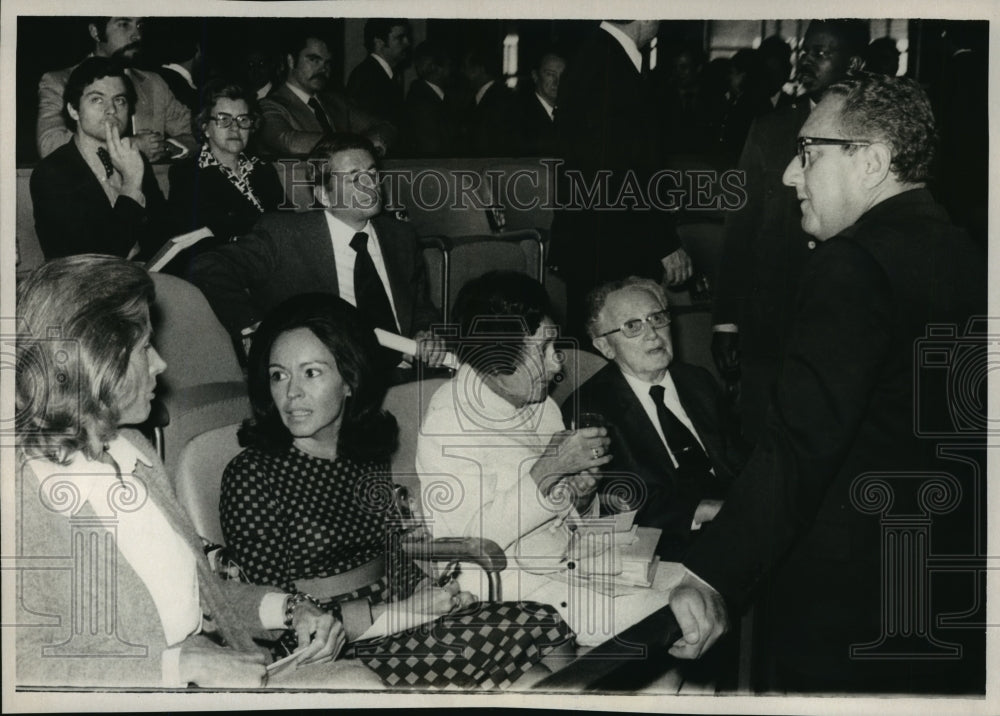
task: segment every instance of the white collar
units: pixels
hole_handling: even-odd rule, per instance
[[[196,89],[196,87],[192,77],[189,71],[181,65],[174,63],[167,63],[162,66],[166,69],[169,69],[181,75],[186,82],[192,89]]]
[[[442,101],[444,98],[444,92],[442,88],[434,83],[427,80],[423,80]]]
[[[373,242],[377,243],[377,235],[370,220],[359,230],[353,229],[331,211],[326,209],[325,213],[332,236],[336,239],[339,238],[344,239],[348,244],[358,231],[365,232],[369,238],[369,246]]]
[[[309,101],[315,96],[307,93],[301,89],[291,83],[286,82],[286,86],[300,99],[303,103],[308,105]]]
[[[537,92],[534,93],[536,97],[543,107],[551,120],[554,118],[554,114],[555,106],[549,103],[542,95]]]
[[[635,67],[636,71],[641,73],[642,61],[642,57],[641,52],[634,40],[625,33],[617,26],[607,21],[603,21],[599,27],[605,31],[619,42],[622,47]]]
[[[394,78],[394,73],[391,67],[387,61],[382,57],[376,53],[371,53],[370,56],[374,58],[382,67],[387,74],[390,79]]]
[[[257,88],[256,95],[258,100],[262,99],[268,95],[272,88],[272,84],[269,80],[265,85],[258,89]]]
[[[476,105],[479,105],[483,97],[488,90],[492,87],[496,80],[491,80],[482,85],[476,93],[475,98]]]
[[[664,376],[660,381],[653,383],[648,382],[622,371],[619,366],[622,375],[633,391],[636,395],[644,398],[651,399],[649,392],[650,388],[655,385],[661,385],[666,389],[676,391],[669,369],[666,370]]]

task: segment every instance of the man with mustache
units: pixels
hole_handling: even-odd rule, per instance
[[[164,80],[158,74],[129,67],[128,75],[135,88],[136,101],[130,127],[125,128],[126,133],[131,132],[138,148],[149,161],[154,162],[182,151],[165,140],[171,137],[190,151],[197,146],[192,133],[190,111],[174,97]],[[39,155],[44,158],[73,137],[73,131],[69,128],[63,111],[64,103],[63,94],[68,78],[78,64],[72,67],[45,73],[39,83],[39,97],[36,138]],[[94,49],[90,56],[115,58],[126,65],[130,64],[142,48],[143,18],[135,17],[88,17],[87,29],[94,42]]]
[[[381,157],[396,137],[396,128],[390,123],[369,113],[341,93],[329,90],[332,57],[326,41],[315,35],[306,33],[293,38],[286,52],[287,77],[285,83],[275,89],[261,102],[262,124],[257,136],[260,153],[275,157],[306,156],[324,139],[336,133],[345,132],[365,135],[372,143]]]
[[[800,227],[801,214],[793,190],[781,185],[781,176],[791,157],[795,156],[797,133],[828,86],[861,67],[868,36],[867,22],[858,20],[812,21],[807,29],[796,75],[805,92],[797,100],[755,120],[749,131],[737,168],[745,173],[746,202],[739,210],[726,214],[724,249],[718,274],[713,317],[714,329],[712,349],[720,374],[729,382],[740,380],[739,410],[745,438],[752,443],[757,440],[794,307],[794,291],[803,266],[816,244]]]

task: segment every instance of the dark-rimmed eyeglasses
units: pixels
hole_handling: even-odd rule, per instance
[[[802,136],[797,138],[797,153],[802,169],[806,169],[808,164],[807,157],[806,148],[810,146],[820,146],[824,145],[837,146],[870,146],[873,142],[865,140],[858,140],[848,139]]]
[[[626,338],[633,338],[641,334],[644,330],[644,326],[648,324],[650,328],[656,330],[670,325],[671,321],[667,308],[651,313],[644,318],[636,318],[627,320],[619,327],[598,335],[597,337],[604,337],[619,332]]]
[[[209,117],[209,119],[215,122],[219,128],[224,129],[230,128],[234,122],[241,129],[249,129],[253,127],[256,122],[256,118],[252,115],[248,114],[243,114],[236,116],[223,113]]]

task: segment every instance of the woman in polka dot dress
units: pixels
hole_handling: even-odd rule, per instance
[[[247,581],[304,593],[342,619],[349,643],[344,655],[359,659],[391,687],[503,689],[530,672],[520,687],[548,673],[546,663],[570,655],[574,636],[552,607],[535,603],[478,603],[453,582],[432,582],[401,553],[399,521],[392,518],[392,485],[388,462],[396,443],[396,419],[379,409],[385,388],[376,372],[374,336],[354,307],[330,294],[307,294],[287,300],[258,328],[249,357],[249,384],[254,417],[244,425],[239,437],[246,449],[227,466],[222,484],[221,517],[228,550]],[[379,636],[361,639],[374,623],[391,625]]]

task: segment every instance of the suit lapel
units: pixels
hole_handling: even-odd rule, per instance
[[[634,446],[638,462],[658,466],[667,475],[672,477],[675,473],[674,465],[663,442],[642,405],[618,368],[612,366],[608,376],[609,399],[617,403],[622,419],[619,429],[630,433],[628,443]]]
[[[675,365],[671,365],[669,371],[672,377],[681,403],[692,423],[706,451],[717,477],[728,477],[729,471],[725,457],[726,453],[722,440],[712,417],[714,413],[713,407],[708,403],[716,398],[699,389],[693,380],[685,380],[684,376],[679,376]]]
[[[306,104],[285,84],[273,93],[278,95],[282,100],[297,123],[299,124],[302,131],[311,131],[320,132],[322,129],[311,108]]]
[[[317,285],[324,286],[330,292],[339,295],[339,285],[331,236],[324,210],[310,210],[291,216],[300,216],[300,223],[290,225],[290,242],[300,244],[301,260],[310,263],[317,277]]]

